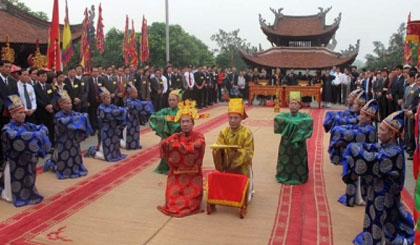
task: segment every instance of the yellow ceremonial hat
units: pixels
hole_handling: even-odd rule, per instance
[[[246,113],[242,98],[231,98],[229,101],[228,109],[228,113],[236,113],[242,116],[242,119],[244,119],[248,117]]]
[[[198,112],[196,108],[196,102],[188,99],[186,100],[178,103],[178,111],[175,117],[167,116],[165,120],[177,122],[184,116],[188,116],[192,118],[193,120],[203,118],[208,118],[210,114],[198,114]]]
[[[300,91],[291,91],[289,94],[289,101],[294,100],[299,101],[297,102],[301,102],[301,95]]]
[[[57,91],[55,95],[56,96],[56,100],[58,103],[62,103],[66,101],[66,100],[70,100],[71,102],[71,99],[67,91],[65,90],[61,91]]]
[[[172,91],[171,91],[169,95],[174,95],[178,97],[181,102],[182,98],[182,91],[181,89],[177,89]]]

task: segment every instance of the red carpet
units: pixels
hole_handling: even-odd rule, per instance
[[[326,195],[325,184],[323,176],[322,163],[322,156],[324,152],[322,139],[324,135],[322,125],[323,117],[324,113],[323,109],[314,109],[309,112],[314,120],[313,134],[311,138],[307,140],[308,156],[309,178],[306,184],[293,186],[287,185],[282,185],[279,196],[278,207],[269,244],[333,244],[333,238],[330,212]]]

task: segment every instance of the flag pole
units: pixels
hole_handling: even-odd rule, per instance
[[[169,15],[168,0],[165,0],[166,4],[166,62],[168,62],[170,61],[169,50]]]

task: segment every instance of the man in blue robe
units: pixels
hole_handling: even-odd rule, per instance
[[[12,203],[17,207],[40,203],[44,197],[40,195],[35,185],[36,179],[36,166],[39,156],[44,157],[50,152],[51,143],[48,137],[48,129],[42,125],[37,125],[30,123],[25,123],[25,117],[26,115],[25,108],[19,96],[15,95],[10,95],[7,101],[7,107],[12,119],[10,123],[6,124],[1,131],[2,147],[5,164],[4,175],[4,189],[0,189],[2,199]]]
[[[327,111],[326,114],[323,124],[325,132],[329,132],[332,128],[338,125],[345,125],[349,123],[352,124],[358,124],[356,123],[358,122],[354,123],[354,118],[357,118],[358,114],[353,110],[353,106],[357,97],[362,91],[361,89],[357,89],[353,91],[348,95],[347,103],[348,101],[348,109],[347,109],[343,111]]]
[[[376,143],[376,128],[371,124],[377,119],[378,108],[376,100],[371,100],[360,110],[359,119],[359,123],[356,125],[343,125],[334,127],[331,133],[331,138],[328,151],[330,155],[331,162],[334,164],[342,164],[342,156],[348,144],[353,142],[362,143]],[[357,205],[363,205],[364,203],[362,195],[364,195],[366,190],[363,179],[359,177],[356,181],[347,183],[346,189],[346,193],[337,200],[343,204],[350,207],[354,206],[355,201]]]
[[[56,113],[54,118],[55,132],[55,146],[54,151],[50,159],[45,162],[43,169],[44,172],[49,171],[57,172],[56,173],[58,179],[76,178],[87,175],[88,171],[83,163],[81,152],[80,143],[86,139],[93,131],[90,124],[87,113],[80,113],[72,110],[72,101],[66,90],[56,92],[56,98],[61,110]]]
[[[127,84],[126,88],[128,96],[125,102],[128,111],[127,116],[127,125],[123,132],[123,137],[120,143],[121,147],[128,150],[142,149],[142,146],[140,144],[140,126],[141,116],[145,117],[150,115],[154,112],[152,103],[149,101],[142,101],[138,100],[138,92],[135,86],[131,82]]]
[[[413,244],[414,240],[414,222],[412,217],[403,207],[401,201],[401,192],[404,186],[405,170],[405,163],[404,150],[402,146],[400,137],[404,127],[404,111],[398,111],[391,114],[380,123],[378,136],[380,144],[352,143],[347,147],[343,157],[343,173],[342,178],[345,183],[354,182],[357,176],[363,176],[368,187],[367,194],[365,214],[363,225],[363,232],[357,235],[353,242],[355,244]]]
[[[99,106],[97,111],[99,131],[98,134],[98,147],[93,146],[89,147],[85,154],[85,157],[92,157],[111,162],[115,162],[124,159],[127,155],[121,153],[120,149],[120,145],[121,133],[126,124],[127,112],[127,108],[123,107],[119,107],[111,104],[111,97],[109,91],[104,87],[99,87],[99,95],[102,102]]]

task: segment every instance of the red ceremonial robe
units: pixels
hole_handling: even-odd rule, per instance
[[[203,187],[202,166],[205,149],[205,140],[203,135],[197,132],[192,131],[188,137],[183,133],[177,133],[161,141],[161,157],[167,159],[169,164],[170,170],[167,180],[166,197],[166,202],[164,206],[158,206],[158,209],[165,214],[169,216],[182,217],[200,212],[200,206],[203,194]]]

